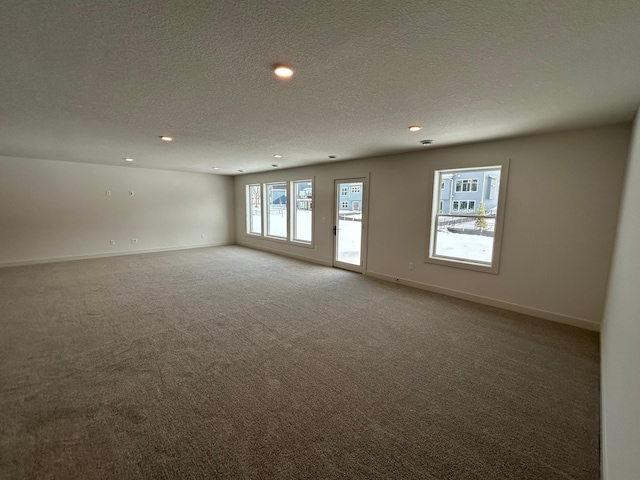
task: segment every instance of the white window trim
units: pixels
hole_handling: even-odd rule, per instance
[[[261,237],[264,230],[264,223],[263,218],[264,210],[262,204],[263,200],[264,200],[262,192],[262,184],[258,183],[253,183],[245,185],[246,195],[245,213],[246,219],[246,234],[255,237]],[[259,187],[260,203],[261,216],[260,217],[260,232],[255,232],[251,231],[252,217],[252,213],[249,213],[252,208],[251,201],[251,187],[255,187]]]
[[[495,274],[499,273],[502,237],[506,207],[509,166],[510,160],[502,161],[487,161],[464,161],[451,165],[450,161],[446,162],[442,161],[430,164],[428,173],[429,177],[428,200],[429,204],[428,231],[425,262],[433,264],[477,271]],[[438,203],[440,191],[440,179],[436,172],[448,170],[485,170],[494,166],[501,168],[500,182],[498,194],[498,210],[495,223],[493,248],[491,265],[455,258],[437,257],[432,254],[432,248],[434,244],[436,232],[436,220],[438,213]],[[438,199],[434,198],[434,192],[438,194]],[[453,213],[453,204],[450,209]]]
[[[293,217],[292,207],[296,203],[291,201],[291,190],[296,182],[310,182],[312,186],[311,204],[315,206],[315,177],[303,179],[297,178],[290,180],[277,180],[254,182],[245,184],[245,188],[248,193],[248,187],[254,185],[260,185],[262,198],[261,211],[261,233],[251,233],[249,225],[250,219],[245,217],[246,226],[247,224],[245,236],[252,238],[307,248],[315,248],[315,207],[312,207],[311,231],[312,241],[308,242],[304,240],[294,240],[293,224],[292,215]],[[267,185],[284,184],[287,194],[286,214],[287,220],[287,237],[268,235],[268,198]],[[245,202],[248,202],[248,195],[245,195]],[[245,204],[245,216],[247,216],[247,209]]]
[[[291,203],[290,218],[290,226],[291,230],[289,233],[290,242],[297,245],[311,246],[313,244],[314,236],[314,203],[315,188],[313,179],[305,179],[301,180],[291,180],[289,189],[290,193],[290,197],[295,201]],[[299,183],[311,183],[311,197],[310,201],[311,207],[311,240],[309,241],[295,238],[297,227],[297,207],[298,199],[295,185]]]
[[[263,201],[264,232],[263,236],[272,239],[286,241],[290,238],[291,228],[289,215],[290,209],[290,186],[288,181],[278,181],[274,182],[268,182],[263,184],[263,190],[264,194]],[[285,194],[287,197],[287,201],[285,210],[286,226],[286,236],[282,236],[271,234],[269,232],[270,228],[270,210],[272,206],[269,200],[269,186],[282,185],[283,183],[285,187]]]

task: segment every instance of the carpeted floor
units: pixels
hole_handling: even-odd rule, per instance
[[[220,478],[273,479],[599,479],[599,353],[596,333],[432,294],[331,268],[323,267],[236,246],[231,246],[0,269],[0,479],[181,479]]]

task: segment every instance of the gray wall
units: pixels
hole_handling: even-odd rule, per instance
[[[367,274],[403,282],[408,284],[587,328],[598,329],[602,318],[624,173],[628,152],[631,124],[623,124],[430,150],[405,154],[239,176],[235,178],[236,238],[239,244],[273,251],[328,265],[332,263],[332,215],[334,179],[370,174]],[[424,263],[428,229],[428,186],[433,165],[455,167],[460,160],[476,160],[492,166],[496,161],[511,158],[500,272],[496,275]],[[247,236],[245,232],[245,184],[269,181],[304,179],[315,177],[315,248],[307,248]],[[415,262],[415,270],[408,270],[409,262]]]
[[[234,243],[233,202],[233,179],[221,176],[143,169],[126,166],[110,166],[8,157],[0,157],[0,266],[63,259]],[[131,244],[131,238],[137,238],[138,244]],[[116,246],[110,246],[110,240],[116,240]],[[111,190],[111,196],[104,195],[107,190]]]
[[[601,380],[602,384],[602,403],[603,479],[608,480],[634,480],[640,477],[640,248],[640,217],[639,213],[640,193],[640,112],[636,118],[621,210],[601,338],[602,360]]]

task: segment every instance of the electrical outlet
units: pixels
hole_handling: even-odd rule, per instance
[[[412,262],[410,263],[409,264],[409,270],[414,270],[414,263]]]
[[[132,244],[137,244],[138,242],[139,241],[135,238],[132,238],[131,241]]]
[[[111,246],[117,245],[116,244],[115,240],[111,240],[109,241]]]

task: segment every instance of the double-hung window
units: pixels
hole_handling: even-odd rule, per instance
[[[508,173],[508,161],[487,165],[462,165],[458,168],[438,168],[437,164],[432,171],[432,199],[429,237],[428,241],[427,262],[494,273],[498,273],[499,259],[506,193],[506,185]],[[446,182],[451,182],[452,188],[445,188]]]

